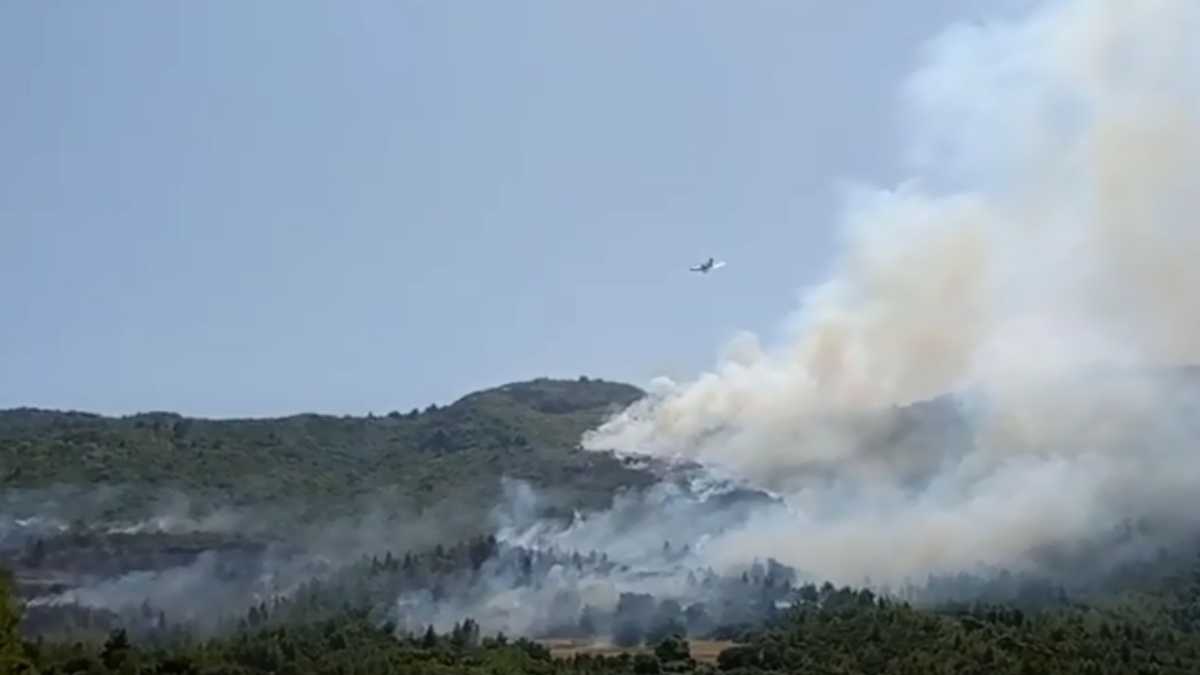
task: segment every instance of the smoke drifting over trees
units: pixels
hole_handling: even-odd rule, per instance
[[[1200,157],[1200,4],[1186,0],[1074,1],[1043,3],[1019,18],[953,27],[927,45],[921,66],[901,88],[913,178],[891,189],[847,189],[841,257],[830,280],[808,292],[784,344],[763,346],[753,334],[736,338],[714,369],[689,382],[658,381],[649,395],[613,383],[540,381],[476,394],[444,409],[363,420],[310,417],[223,423],[157,415],[104,424],[92,417],[39,414],[0,444],[14,481],[31,481],[0,499],[0,563],[14,569],[28,633],[104,633],[118,625],[149,638],[274,626],[352,611],[372,625],[419,639],[431,629],[468,645],[496,632],[529,637],[595,637],[626,646],[669,636],[731,636],[797,607],[821,631],[830,606],[863,609],[863,636],[878,636],[877,615],[952,632],[959,626],[887,604],[893,600],[927,606],[988,601],[1028,608],[1062,607],[1101,588],[1136,586],[1145,568],[1184,569],[1194,553],[1200,468],[1200,302],[1190,290],[1200,286],[1200,192],[1193,188]],[[185,463],[203,504],[182,488],[163,501],[143,487],[51,488],[58,451],[78,453],[86,483],[113,472],[103,458],[117,456],[154,479]],[[287,470],[278,484],[258,474],[234,486],[253,463],[243,444]],[[1017,634],[1026,617],[1008,608],[987,620]],[[1170,620],[1193,630],[1195,603],[1171,607]],[[136,519],[110,505],[136,492]],[[763,665],[766,649],[729,656]],[[233,492],[244,500],[212,508]]]
[[[788,343],[764,348],[752,334],[737,339],[714,370],[686,383],[660,382],[654,395],[589,435],[586,446],[696,459],[725,467],[785,496],[793,512],[761,518],[719,540],[719,563],[742,563],[750,555],[769,555],[817,574],[853,582],[866,576],[882,581],[991,564],[1030,569],[1041,549],[1101,536],[1127,519],[1153,520],[1160,544],[1196,524],[1186,501],[1200,489],[1195,371],[1178,370],[1200,357],[1200,307],[1191,291],[1200,280],[1200,233],[1194,222],[1200,195],[1192,186],[1200,164],[1200,48],[1190,37],[1200,25],[1200,5],[1181,1],[1135,3],[1072,1],[1042,3],[1021,18],[952,27],[925,47],[922,66],[904,83],[901,99],[913,178],[890,190],[859,187],[846,191],[841,258],[828,282],[808,291]],[[907,417],[943,418],[914,437]]]
[[[642,492],[619,495],[612,510],[555,519],[542,496],[524,482],[505,481],[505,497],[492,516],[494,534],[453,544],[429,544],[430,539],[401,535],[433,527],[433,522],[407,518],[396,530],[373,518],[324,524],[341,530],[339,537],[248,539],[198,530],[181,531],[178,519],[155,518],[146,523],[77,531],[51,518],[10,522],[6,548],[24,582],[30,613],[25,623],[34,632],[89,631],[125,626],[142,635],[165,634],[178,624],[194,635],[227,632],[238,627],[334,616],[347,606],[361,608],[402,632],[419,633],[429,626],[448,633],[467,616],[488,633],[535,636],[642,638],[752,624],[772,615],[791,594],[797,579],[794,571],[767,560],[737,574],[721,574],[703,564],[704,539],[744,520],[750,512],[774,504],[769,496],[734,485],[699,482],[693,468]],[[340,545],[343,541],[374,542],[352,550]],[[168,532],[156,526],[166,521],[175,526]],[[668,529],[678,543],[661,538]]]

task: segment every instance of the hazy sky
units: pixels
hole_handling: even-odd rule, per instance
[[[377,2],[216,1],[64,2],[9,0],[0,11],[0,407],[27,405],[118,413],[163,409],[212,416],[404,410],[515,379],[586,374],[642,384],[655,375],[687,376],[709,365],[730,335],[747,328],[769,338],[830,261],[838,181],[848,178],[889,185],[898,178],[894,98],[922,43],[951,21],[972,18],[1010,0],[867,1]],[[687,274],[686,267],[711,254],[730,261],[710,278]]]

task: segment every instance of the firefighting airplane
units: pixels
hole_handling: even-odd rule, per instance
[[[706,261],[702,263],[689,268],[690,271],[705,274],[725,266],[727,264],[723,261],[716,261],[710,256]]]

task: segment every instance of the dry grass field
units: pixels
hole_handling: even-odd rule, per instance
[[[570,658],[577,654],[585,654],[611,656],[627,653],[632,655],[642,653],[652,653],[653,649],[649,647],[622,648],[608,643],[592,641],[560,639],[541,640],[542,644],[549,648],[554,658]],[[728,641],[689,640],[691,657],[701,663],[715,664],[720,652],[735,645],[736,643]]]

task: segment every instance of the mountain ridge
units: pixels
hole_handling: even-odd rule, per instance
[[[540,377],[526,380],[519,380],[480,389],[463,395],[446,405],[430,404],[422,410],[431,411],[448,408],[496,396],[513,394],[527,399],[540,389],[578,395],[582,389],[591,389],[591,400],[597,401],[593,408],[614,404],[627,405],[646,395],[644,391],[632,384],[582,376],[577,379]],[[174,411],[150,409],[126,414],[104,414],[76,408],[60,408],[24,405],[0,409],[0,422],[7,416],[34,415],[46,417],[119,420],[141,418],[183,419],[210,422],[253,422],[280,421],[298,418],[361,419],[421,414],[422,408],[413,408],[408,414],[395,410],[378,416],[372,412],[365,414],[343,414],[306,411],[277,415],[251,416],[220,416],[188,415]],[[600,392],[608,393],[608,398],[596,394]]]
[[[152,492],[177,491],[202,501],[245,506],[286,501],[306,502],[347,501],[387,488],[405,496],[405,501],[423,507],[442,500],[460,498],[481,502],[499,493],[499,474],[528,481],[536,486],[569,494],[574,507],[602,508],[618,488],[650,484],[654,478],[607,453],[582,452],[577,443],[584,432],[644,394],[635,386],[592,379],[562,380],[539,378],[472,392],[448,405],[379,416],[340,416],[305,413],[273,418],[206,419],[156,411],[119,417],[25,407],[0,411],[0,484],[7,488],[37,489],[65,485],[125,485],[141,496],[132,500],[148,507]]]

